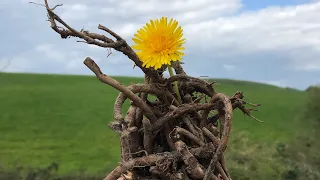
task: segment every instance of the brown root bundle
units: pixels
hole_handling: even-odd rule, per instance
[[[250,113],[251,109],[247,109],[244,105],[260,106],[256,104],[251,104],[244,101],[242,92],[236,92],[233,96],[229,97],[222,93],[218,93],[213,89],[214,82],[210,82],[197,78],[188,76],[184,71],[181,65],[177,62],[172,65],[177,75],[165,79],[162,74],[166,67],[159,70],[144,68],[136,54],[124,39],[106,27],[99,25],[98,29],[102,30],[113,36],[114,40],[103,35],[82,30],[77,32],[52,11],[58,6],[50,9],[47,1],[45,0],[45,6],[47,10],[51,28],[64,38],[73,37],[82,38],[84,43],[93,44],[105,48],[112,48],[123,53],[139,67],[145,73],[145,82],[141,84],[133,84],[127,87],[114,79],[102,73],[98,65],[88,56],[83,63],[93,72],[100,81],[113,87],[120,92],[114,103],[114,120],[108,124],[112,130],[120,135],[121,149],[121,164],[106,176],[104,180],[129,179],[201,179],[207,180],[212,179],[231,179],[227,169],[224,154],[228,143],[232,122],[233,109],[238,108],[250,117],[254,118]],[[172,84],[177,81],[178,87],[182,100],[182,104],[179,103]],[[122,115],[123,105],[127,99],[131,102],[125,116]],[[64,26],[58,28],[57,22]]]

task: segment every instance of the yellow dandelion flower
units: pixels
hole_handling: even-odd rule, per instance
[[[185,38],[182,38],[183,32],[181,26],[178,26],[178,22],[171,18],[169,22],[167,17],[163,17],[160,19],[152,20],[143,27],[139,29],[132,39],[135,44],[131,47],[138,51],[137,54],[142,62],[144,67],[148,68],[153,67],[158,70],[164,64],[170,65],[172,61],[180,61],[184,55],[183,51],[185,47],[181,46],[185,43]]]

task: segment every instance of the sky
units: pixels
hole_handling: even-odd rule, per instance
[[[97,29],[98,23],[106,26],[119,34],[131,45],[133,34],[149,20],[165,16],[176,19],[182,27],[186,40],[184,62],[183,66],[188,75],[197,77],[202,76],[243,80],[266,83],[282,87],[290,87],[305,90],[309,85],[320,84],[320,0],[176,0],[118,0],[48,0],[51,6],[61,3],[65,4],[54,11],[70,25],[79,30],[83,28],[92,32],[105,33]],[[77,38],[61,39],[59,35],[50,28],[45,8],[34,4],[29,4],[29,0],[2,0],[0,4],[1,39],[0,44],[0,71],[7,72],[14,72],[93,75],[91,71],[83,64],[83,60],[88,56],[95,60],[105,74],[116,76],[144,76],[139,68],[133,68],[133,62],[121,53],[113,50],[109,57],[107,49],[102,48],[77,42]],[[33,2],[43,4],[43,0],[34,0]]]

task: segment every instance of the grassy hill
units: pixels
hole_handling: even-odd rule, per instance
[[[113,104],[118,92],[112,88],[99,82],[95,77],[83,76],[19,74],[0,73],[0,165],[7,168],[13,167],[17,164],[30,167],[43,167],[55,162],[59,164],[60,173],[68,173],[83,168],[90,173],[104,173],[116,166],[119,159],[119,140],[117,135],[107,128],[107,123],[113,118]],[[217,79],[216,91],[232,95],[238,90],[243,91],[247,101],[262,104],[258,112],[253,113],[256,117],[266,122],[262,124],[244,115],[237,110],[234,117],[230,144],[227,150],[230,155],[228,161],[236,173],[236,166],[233,154],[239,149],[239,145],[250,154],[253,146],[259,145],[260,149],[254,150],[258,157],[260,153],[268,156],[268,151],[262,151],[261,147],[267,147],[271,149],[275,147],[275,143],[287,143],[294,139],[297,130],[308,133],[308,124],[303,126],[298,115],[306,101],[307,93],[297,90],[280,88],[269,85],[247,82]],[[255,164],[257,172],[269,172],[273,171],[266,160],[262,158],[260,164]],[[127,85],[132,82],[142,82],[142,79],[134,78],[118,77],[117,80]]]

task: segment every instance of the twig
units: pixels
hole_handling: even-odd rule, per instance
[[[124,131],[123,131],[120,138],[121,150],[121,156],[122,162],[125,162],[132,158],[131,155],[130,149],[129,134],[130,132],[126,130]]]
[[[209,122],[207,130],[208,129],[214,136],[218,136],[219,132],[217,128],[218,127],[215,127],[211,122],[210,124]]]
[[[171,133],[171,128],[168,123],[167,121],[164,125],[164,132],[166,137],[167,143],[170,149],[174,151],[176,150],[173,140],[170,135],[171,134],[170,131]]]
[[[217,163],[216,167],[221,176],[222,176],[223,180],[229,180],[229,178],[226,174],[226,173],[222,167],[220,163]]]
[[[173,65],[171,66],[175,69],[175,73],[177,74],[186,75],[186,74],[181,65],[179,62],[175,62],[171,64]]]
[[[124,120],[128,125],[128,127],[133,127],[134,125],[134,121],[137,107],[133,105],[131,105],[128,110],[126,114],[126,116]]]
[[[136,84],[128,86],[129,89],[135,93],[138,93],[143,92],[149,94],[155,95],[158,99],[165,103],[172,102],[173,102],[174,105],[179,105],[178,101],[175,98],[168,90],[164,88],[160,89],[155,85],[149,84]]]
[[[100,24],[98,25],[98,29],[104,30],[105,31],[116,38],[118,41],[123,40],[119,35],[108,28]]]
[[[197,131],[199,135],[199,140],[205,143],[205,138],[203,133],[201,129],[197,126],[195,126],[195,128]]]
[[[190,177],[197,179],[202,179],[204,175],[204,169],[200,163],[198,161],[190,152],[187,148],[186,144],[185,143],[181,141],[178,141],[175,143],[177,151],[180,153],[183,158],[184,163],[187,165],[187,172],[189,173]]]
[[[209,180],[211,176],[211,172],[213,172],[217,163],[219,160],[227,145],[230,132],[232,124],[232,106],[231,102],[227,96],[223,94],[219,93],[212,97],[212,98],[211,102],[215,102],[219,101],[223,104],[223,108],[219,108],[218,110],[221,115],[220,116],[221,126],[220,124],[221,130],[220,129],[221,135],[221,139],[217,149],[209,165],[205,174],[204,180]]]
[[[174,98],[174,96],[167,91],[165,90],[162,91],[154,86],[146,84],[134,84],[136,85],[131,85],[126,88],[134,93],[140,93],[143,95],[142,100],[142,101],[146,101],[146,95],[149,94],[155,95],[158,99],[162,100],[162,102],[166,102],[168,103],[169,101],[174,103],[174,105],[178,105],[178,101]],[[116,99],[114,106],[114,119],[120,121],[118,120],[123,120],[122,112],[122,108],[123,104],[127,98],[127,96],[121,92]],[[136,122],[141,122],[142,118],[142,113],[140,108],[137,108],[137,115],[140,118],[136,117]],[[141,127],[140,126],[136,124],[137,127]]]
[[[123,129],[123,125],[124,121],[110,121],[112,122],[108,123],[108,126],[115,132],[119,134],[121,134]]]
[[[58,4],[56,5],[51,9],[54,10],[57,8],[57,7],[62,6],[64,5],[62,4]]]
[[[139,108],[137,108],[135,119],[135,123],[134,121],[135,126],[140,127],[142,123],[143,115],[142,110]]]
[[[119,166],[118,166],[105,177],[104,180],[114,180],[118,179],[121,175],[126,169],[124,169],[121,165]]]
[[[102,73],[98,65],[89,57],[88,57],[84,60],[84,64],[93,72],[94,72],[97,77],[100,81],[109,85],[115,88],[123,93],[129,98],[133,101],[134,105],[140,108],[144,111],[147,118],[153,121],[155,121],[156,118],[154,114],[149,108],[144,101],[143,101],[131,91],[127,88],[121,84],[117,81],[110,77]]]
[[[198,92],[203,93],[210,97],[211,97],[216,93],[212,86],[205,81],[204,81],[200,79],[196,79],[196,78],[189,81],[183,81],[179,82],[179,89],[183,91],[186,93],[193,94],[191,93]]]
[[[124,120],[123,116],[122,115],[122,106],[126,99],[126,96],[121,92],[120,92],[115,101],[114,106],[114,120],[116,121],[120,121]],[[139,109],[141,110],[140,107]]]
[[[83,31],[78,31],[73,28],[70,26],[56,14],[54,13],[53,9],[52,9],[48,7],[46,2],[46,7],[48,12],[49,18],[50,23],[51,21],[51,28],[55,30],[56,32],[60,34],[62,38],[66,38],[69,36],[74,36],[83,39],[89,44],[93,44],[101,47],[108,48],[116,48],[121,46],[124,45],[125,41],[109,42],[104,42],[96,41],[97,38],[95,37],[88,36],[88,33],[84,33]],[[55,20],[62,24],[63,26],[67,28],[67,30],[63,29],[59,29],[56,25]],[[47,0],[44,1],[47,2]]]
[[[216,138],[218,137],[216,137],[205,127],[203,127],[202,130],[204,134],[208,137],[209,137],[209,138],[213,143],[213,145],[217,148],[219,145],[219,140]]]
[[[144,138],[143,145],[144,143],[144,148],[147,152],[149,154],[153,153],[152,152],[153,143],[152,145],[152,143],[153,141],[151,127],[150,121],[146,118],[145,117],[142,121],[143,126],[144,130]]]
[[[200,146],[202,146],[206,144],[198,138],[196,136],[185,129],[180,127],[176,127],[175,129],[176,133],[181,134],[187,137],[196,143]]]
[[[178,107],[176,110],[170,111],[160,118],[153,124],[152,129],[153,132],[159,130],[165,122],[176,118],[181,117],[181,116],[194,111],[197,111],[205,109],[214,109],[216,108],[216,104],[212,103],[203,103],[205,104],[197,103],[194,103],[190,104],[184,104]]]
[[[213,143],[213,144],[216,148],[218,147],[220,142],[218,138],[213,135],[215,134],[212,134],[206,127],[202,127],[204,128],[202,129],[205,135],[210,138],[210,139]],[[218,163],[217,162],[217,166],[221,166],[219,165],[221,164],[222,169],[223,167],[224,173],[226,173],[229,177],[227,170],[228,172],[225,162],[224,155],[222,154],[220,159],[221,163],[220,164]],[[221,170],[218,171],[221,172]]]
[[[142,139],[141,140],[140,135],[138,131],[137,132],[138,128],[136,127],[131,127],[136,129],[136,131],[131,131],[128,138],[129,138],[130,152],[131,157],[133,158],[140,155],[138,154],[144,152],[146,153],[146,151],[141,149],[143,149],[142,141],[141,143]]]
[[[131,169],[135,167],[142,167],[153,166],[160,162],[164,161],[166,159],[171,159],[173,163],[173,161],[181,161],[183,160],[183,156],[178,152],[175,151],[171,152],[166,152],[155,154],[153,154],[145,156],[132,159],[126,162],[124,162],[113,170],[104,180],[112,180],[116,179],[121,176],[121,174],[125,172],[127,170]],[[196,158],[207,158],[208,156],[213,154],[214,150],[214,149],[211,143],[210,143],[200,147],[196,148],[192,148],[188,151]],[[180,146],[184,144],[182,144],[181,143],[177,145],[181,148],[184,148]]]
[[[249,110],[243,106],[239,106],[241,107],[238,107],[243,113],[254,119],[259,122],[264,123],[266,122],[263,121],[258,119],[252,115],[251,114]]]
[[[29,4],[33,4],[41,6],[46,7],[45,5],[33,2],[29,2]]]
[[[151,77],[156,80],[161,81],[162,78],[158,76],[158,72],[153,69],[146,68],[142,66],[142,63],[137,55],[133,50],[127,43],[125,40],[124,40],[118,35],[109,29],[101,25],[97,27],[99,28],[106,31],[112,35],[112,36],[116,37],[117,41],[113,41],[112,39],[106,37],[106,36],[95,33],[90,33],[87,31],[83,31],[85,30],[78,31],[73,28],[70,26],[64,21],[52,10],[57,7],[51,8],[49,7],[48,2],[47,0],[44,0],[46,9],[48,13],[48,16],[51,28],[56,32],[63,38],[65,39],[71,36],[76,37],[83,39],[88,43],[86,44],[93,44],[101,47],[108,48],[112,48],[123,53],[124,54],[135,63],[135,65],[142,69],[143,72]],[[62,28],[58,28],[55,21],[56,21],[62,24],[66,29]],[[101,41],[96,41],[99,40]]]
[[[159,175],[158,176],[162,179],[170,179],[170,173],[166,171],[161,171],[163,170],[158,168],[160,167],[156,166],[151,166],[149,171],[153,174]]]
[[[227,165],[226,167],[226,162],[224,154],[222,154],[220,160],[221,167],[222,167],[227,176],[228,176],[231,180],[230,175],[228,172]]]
[[[175,151],[171,152],[165,152],[156,154],[152,154],[145,156],[136,158],[122,163],[123,170],[122,172],[127,171],[125,170],[131,169],[135,167],[143,167],[152,166],[156,165],[156,163],[164,161],[165,159],[169,159],[174,160],[178,162],[183,160],[183,156],[179,153]],[[207,144],[205,146],[194,148],[192,148],[188,151],[196,158],[205,158],[213,154],[214,150],[212,146],[213,145]]]
[[[192,115],[196,118],[198,124],[200,124],[202,117],[201,116],[198,112],[194,111],[193,113],[192,111]],[[188,103],[193,103],[191,95],[188,93],[186,95],[185,93],[184,100],[187,104]]]
[[[199,135],[194,126],[191,122],[190,118],[186,116],[182,116],[183,123],[184,122],[187,126],[188,128],[191,132],[193,134],[198,137],[199,137]],[[171,111],[172,110],[176,110],[177,108],[177,107],[172,105],[172,106],[169,107]]]

